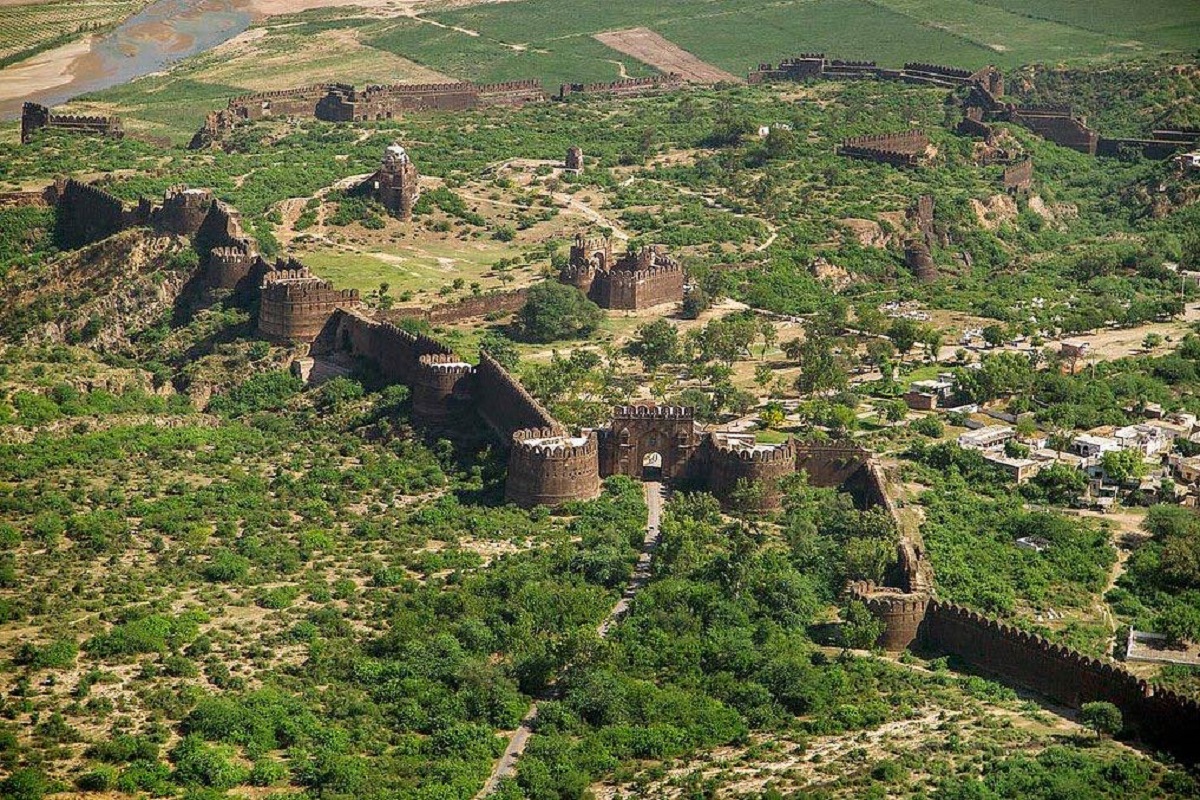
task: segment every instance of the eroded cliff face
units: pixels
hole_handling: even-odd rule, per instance
[[[149,328],[174,313],[184,289],[199,269],[186,238],[156,235],[142,228],[116,234],[92,246],[63,254],[34,273],[13,275],[5,294],[4,307],[0,312],[0,326],[7,334],[31,344],[47,344],[85,342],[99,350],[111,350],[128,344],[132,336]]]

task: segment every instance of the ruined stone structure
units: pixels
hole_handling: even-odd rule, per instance
[[[582,173],[584,166],[584,158],[582,149],[576,145],[568,148],[564,164],[564,169],[569,172],[576,173]]]
[[[425,307],[399,306],[384,312],[385,317],[392,320],[405,319],[419,319],[434,324],[442,324],[495,315],[500,316],[514,313],[525,305],[529,290],[526,286],[520,288],[502,291],[497,290],[461,298],[457,300]]]
[[[295,342],[313,342],[320,334],[335,311],[339,309],[359,307],[360,302],[357,290],[338,290],[329,282],[319,278],[297,262],[283,262],[264,276],[260,289],[260,302],[258,332],[265,337],[276,341]]]
[[[82,135],[97,135],[121,138],[125,135],[121,120],[118,116],[85,116],[56,114],[46,106],[30,102],[25,102],[22,109],[21,130],[21,144],[28,143],[36,131],[46,128],[54,129]]]
[[[614,259],[611,240],[604,238],[589,238],[578,233],[571,248],[568,263],[560,273],[559,280],[580,290],[602,308],[620,310],[638,310],[665,303],[682,301],[684,292],[684,269],[659,246],[647,246],[636,252],[630,252],[618,259]]]
[[[1056,143],[1092,155],[1096,155],[1100,134],[1087,127],[1086,118],[1074,117],[1070,106],[1010,106],[1006,114],[1008,121],[1019,124]]]
[[[321,84],[293,89],[252,94],[231,99],[225,109],[211,112],[189,145],[193,149],[203,148],[219,141],[239,123],[270,118],[309,118],[332,122],[356,122],[393,119],[407,112],[435,110],[458,111],[497,105],[516,105],[544,100],[545,95],[540,81],[526,80],[480,85],[468,83],[370,85],[361,89],[345,84]]]
[[[868,581],[859,581],[850,585],[847,591],[851,597],[864,603],[874,616],[884,622],[885,627],[876,644],[889,652],[900,652],[911,646],[917,639],[920,627],[926,615],[931,598],[927,593],[907,593],[885,587],[879,587]]]
[[[782,61],[776,66],[764,62],[749,73],[747,81],[752,84],[780,81],[796,81],[810,79],[830,79],[834,80],[863,79],[897,80],[904,82],[953,88],[978,84],[997,96],[1003,95],[1003,78],[999,71],[990,66],[974,71],[939,65],[913,62],[906,63],[902,70],[880,68],[875,61],[862,61],[827,59],[824,53],[806,53]]]
[[[206,189],[191,189],[185,186],[177,186],[168,190],[161,205],[155,208],[146,197],[139,202],[139,216],[149,220],[150,224],[157,230],[183,236],[193,236],[197,234],[208,215],[214,201],[213,193]]]
[[[915,166],[919,164],[929,146],[928,136],[919,130],[910,130],[902,133],[854,137],[843,141],[836,149],[839,155],[898,166]]]
[[[1027,193],[1032,189],[1033,175],[1033,163],[1032,158],[1027,158],[1019,162],[1005,167],[1003,172],[1002,183],[1004,190],[1012,194],[1022,194]]]
[[[419,185],[419,175],[416,168],[404,147],[398,143],[394,143],[386,148],[381,164],[380,169],[356,187],[353,193],[368,195],[382,204],[393,217],[405,221],[411,220],[413,209],[420,194]]]
[[[937,267],[927,243],[919,239],[912,239],[905,244],[904,253],[905,264],[922,283],[929,283],[937,280],[939,275]]]
[[[676,73],[670,73],[638,78],[628,78],[610,82],[584,83],[565,83],[560,85],[558,99],[564,99],[573,95],[602,95],[618,97],[631,97],[653,95],[677,90],[686,86],[684,79]]]

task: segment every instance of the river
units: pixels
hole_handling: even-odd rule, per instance
[[[0,71],[0,120],[19,119],[22,102],[29,100],[53,107],[80,95],[123,84],[142,76],[156,72],[173,62],[214,47],[247,29],[252,19],[249,0],[157,0],[109,33],[51,51]]]

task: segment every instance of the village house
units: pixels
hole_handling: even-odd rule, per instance
[[[1015,437],[1015,430],[1009,426],[992,425],[983,427],[976,430],[965,432],[958,437],[958,445],[964,449],[985,450],[998,446]]]

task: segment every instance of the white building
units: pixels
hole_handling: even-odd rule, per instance
[[[983,427],[976,430],[965,432],[958,437],[958,445],[965,449],[983,450],[998,446],[1015,437],[1015,430],[1009,426],[992,425]]]
[[[1090,434],[1079,434],[1072,442],[1071,451],[1086,459],[1096,458],[1106,452],[1124,449],[1119,441],[1111,437],[1101,436]]]

